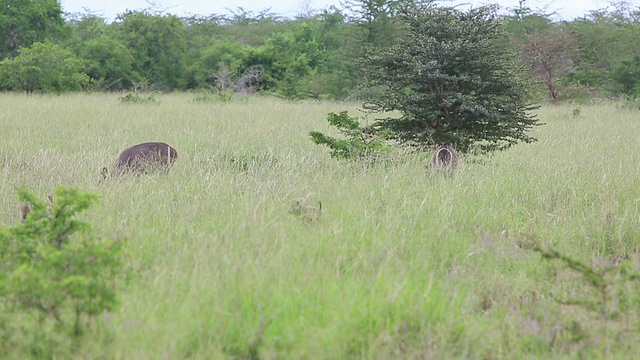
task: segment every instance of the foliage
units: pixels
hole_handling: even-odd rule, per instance
[[[522,63],[526,66],[538,85],[538,92],[544,94],[553,101],[569,98],[571,94],[566,89],[566,76],[575,70],[577,40],[574,35],[563,30],[561,24],[555,24],[543,15],[534,13],[528,10],[516,10],[517,15],[505,19],[505,28],[509,34],[505,47],[512,43],[522,55]]]
[[[581,298],[565,300],[553,295],[556,301],[564,305],[573,305],[583,307],[599,319],[600,333],[605,340],[605,345],[602,350],[605,358],[611,350],[609,342],[610,336],[609,332],[614,331],[618,332],[612,338],[619,338],[626,331],[637,331],[639,323],[633,323],[638,321],[636,316],[639,303],[634,303],[634,297],[640,289],[640,272],[635,268],[636,264],[630,260],[624,260],[619,264],[603,266],[599,263],[592,266],[552,249],[545,249],[538,245],[531,245],[531,249],[541,254],[544,259],[551,260],[559,260],[569,269],[581,275],[584,282],[589,287],[580,293]]]
[[[379,154],[390,150],[389,145],[384,142],[382,138],[376,136],[372,137],[367,133],[367,129],[361,127],[357,117],[350,117],[347,111],[343,111],[338,114],[332,112],[328,114],[327,119],[329,125],[335,127],[347,139],[339,139],[329,136],[317,131],[312,131],[309,133],[313,142],[317,144],[324,145],[330,148],[332,157],[342,159],[371,159],[377,157]]]
[[[31,47],[21,49],[20,55],[14,58],[4,60],[0,62],[0,78],[9,89],[19,89],[29,94],[38,91],[59,93],[64,92],[81,90],[89,84],[89,77],[84,73],[85,67],[84,62],[70,51],[47,41],[46,43],[34,43]]]
[[[198,56],[186,69],[187,83],[189,87],[202,88],[209,88],[213,87],[224,91],[232,87],[232,79],[243,72],[245,68],[243,65],[250,52],[250,47],[239,44],[221,42],[219,43],[202,49]]]
[[[157,16],[144,12],[129,11],[118,16],[114,36],[119,41],[132,51],[134,59],[133,70],[143,78],[147,79],[157,89],[173,89],[182,87],[184,74],[183,54],[185,50],[185,32],[184,25],[178,17],[170,15],[162,16]]]
[[[629,3],[620,2],[613,10],[604,9],[590,12],[587,16],[564,25],[563,29],[577,39],[576,71],[568,73],[568,82],[595,89],[604,94],[618,93],[622,91],[633,91],[627,84],[621,83],[619,75],[621,67],[631,65],[635,56],[640,56],[640,22],[637,16],[637,11],[631,8]],[[634,71],[631,67],[626,71]]]
[[[192,102],[201,103],[208,103],[225,102],[230,102],[233,98],[233,94],[229,92],[217,91],[219,92],[200,91],[196,97]]]
[[[625,94],[631,96],[635,96],[640,95],[640,53],[639,55],[635,55],[633,59],[622,61],[611,70],[611,79],[618,85],[614,87],[614,92]]]
[[[204,15],[200,14],[193,14],[186,17],[182,18],[185,28],[185,35],[190,49],[202,49],[216,43],[218,39],[218,37],[214,35],[220,29],[225,18],[223,15],[213,14]]]
[[[267,40],[264,46],[249,56],[246,60],[245,66],[260,66],[264,71],[262,87],[264,90],[276,93],[285,97],[295,99],[313,97],[317,98],[318,94],[313,94],[311,88],[312,80],[315,76],[317,69],[323,65],[325,55],[317,38],[317,29],[307,24],[303,24],[290,33],[276,34]]]
[[[134,58],[131,50],[127,48],[121,43],[105,35],[82,43],[79,47],[79,52],[82,58],[87,61],[87,67],[86,72],[93,82],[98,82],[102,84],[102,90],[113,90],[128,89],[137,81],[139,81],[139,76],[133,70]]]
[[[61,6],[59,0],[0,0],[0,44],[0,60],[11,58],[17,56],[20,48],[29,48],[33,43],[60,38],[64,38],[68,33],[65,29]]]
[[[90,224],[74,218],[99,199],[99,195],[59,186],[48,204],[37,199],[36,195],[25,189],[19,190],[19,198],[32,209],[22,224],[0,228],[0,302],[7,315],[19,319],[22,313],[36,318],[36,322],[26,329],[30,334],[46,337],[42,332],[47,328],[46,324],[53,322],[54,327],[70,338],[77,340],[86,332],[89,320],[106,311],[113,311],[118,304],[114,281],[121,263],[119,257],[121,245],[115,241],[94,239],[90,237]]]
[[[526,132],[539,123],[529,112],[536,108],[528,102],[529,86],[525,75],[517,65],[513,52],[501,45],[498,40],[505,34],[492,7],[484,7],[464,12],[449,8],[438,8],[405,4],[400,9],[400,18],[407,27],[407,36],[399,40],[397,44],[372,54],[364,61],[365,86],[381,89],[377,96],[365,102],[364,108],[376,113],[399,112],[401,117],[390,116],[379,119],[373,127],[392,131],[396,139],[402,142],[413,141],[426,146],[449,143],[462,152],[467,152],[473,149],[482,152],[504,149],[519,142],[531,142],[536,140]]]
[[[307,7],[294,17],[283,17],[266,9],[255,12],[239,7],[226,14],[192,15],[180,18],[155,5],[143,10],[124,12],[111,23],[85,8],[83,13],[65,14],[66,24],[57,0],[0,0],[0,8],[5,9],[0,15],[0,61],[18,56],[20,48],[27,48],[36,42],[49,41],[87,61],[86,74],[92,79],[88,90],[109,91],[130,88],[142,80],[154,91],[209,89],[250,93],[261,91],[292,99],[365,99],[374,92],[362,86],[363,65],[359,60],[368,53],[375,54],[406,38],[411,30],[401,9],[407,5],[419,8],[435,2],[408,0],[345,0],[339,5],[317,10]],[[640,18],[636,9],[626,2],[615,2],[609,7],[593,11],[573,20],[556,21],[557,14],[531,10],[526,0],[522,0],[505,15],[495,16],[506,32],[496,40],[504,50],[511,49],[519,53],[518,63],[537,81],[529,95],[530,100],[587,100],[594,97],[636,96],[634,61],[640,54]],[[240,87],[220,88],[220,79],[237,81],[242,82]],[[5,79],[0,85],[0,90],[24,91]],[[61,90],[45,88],[38,91],[56,92]],[[260,73],[260,80],[255,82],[255,73]],[[248,77],[253,79],[248,83],[241,80]],[[456,38],[455,30],[448,34]]]
[[[364,55],[364,50],[359,48],[355,34],[360,30],[348,22],[346,14],[335,8],[326,9],[309,24],[317,28],[316,38],[319,43],[321,49],[324,53],[325,59],[317,71],[315,77],[310,85],[312,94],[317,94],[318,98],[344,99],[350,96],[356,85],[360,80],[360,71],[357,67],[354,60]]]
[[[393,21],[398,7],[402,1],[394,0],[344,0],[343,5],[347,11],[351,14],[356,26],[359,30],[358,35],[360,43],[360,50],[367,48],[383,48],[393,44],[396,38],[398,29],[394,26]]]
[[[69,28],[71,33],[67,41],[71,47],[76,48],[79,44],[105,36],[109,34],[112,27],[108,24],[105,19],[89,12],[76,14],[67,14],[67,18],[66,23]]]
[[[151,94],[147,96],[140,96],[138,93],[132,94],[131,93],[119,98],[120,103],[125,104],[157,104],[159,103],[154,94]]]

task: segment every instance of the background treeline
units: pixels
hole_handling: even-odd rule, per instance
[[[0,0],[0,91],[40,92],[145,90],[170,91],[204,90],[245,93],[262,92],[288,98],[348,99],[362,96],[365,90],[358,87],[361,77],[361,57],[393,43],[404,31],[395,21],[397,5],[404,0],[346,0],[338,7],[329,7],[321,10],[307,9],[294,18],[286,18],[266,10],[254,12],[239,8],[225,15],[214,14],[179,17],[154,7],[121,13],[112,22],[91,12],[64,14],[58,0]],[[532,10],[523,0],[518,7],[502,15],[507,35],[504,39],[505,46],[513,47],[522,55],[521,60],[536,80],[539,100],[589,99],[595,97],[634,97],[640,94],[640,9],[625,2],[613,3],[605,9],[590,12],[572,21],[555,21],[555,14]]]

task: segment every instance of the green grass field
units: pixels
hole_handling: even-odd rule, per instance
[[[556,299],[594,297],[589,285],[560,262],[547,260],[526,246],[533,241],[588,264],[610,265],[631,261],[638,270],[640,235],[640,112],[611,104],[543,106],[537,114],[546,125],[534,128],[535,144],[522,144],[487,158],[465,158],[451,179],[428,171],[430,154],[408,158],[402,164],[369,166],[331,160],[328,149],[311,143],[308,134],[311,129],[334,133],[326,123],[326,113],[346,110],[358,115],[358,105],[326,102],[288,102],[260,97],[221,103],[195,103],[193,94],[157,95],[158,104],[121,104],[117,95],[24,96],[0,95],[2,138],[0,145],[0,220],[5,226],[19,223],[18,189],[26,185],[44,199],[60,184],[103,193],[103,199],[84,214],[97,236],[124,240],[127,281],[121,280],[119,310],[98,318],[75,356],[84,359],[214,359],[223,358],[300,359],[414,359],[631,358],[640,351],[639,318],[640,295],[635,284],[618,286],[629,302],[616,307],[629,310],[609,319],[576,305],[562,305]],[[179,157],[170,173],[118,178],[99,183],[101,167],[113,165],[121,149],[144,141],[165,141],[178,149]],[[305,198],[310,203],[322,202],[322,218],[308,225],[288,212],[295,198]],[[11,358],[25,358],[16,348],[5,349]]]

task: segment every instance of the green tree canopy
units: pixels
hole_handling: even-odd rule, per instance
[[[131,87],[132,83],[139,80],[139,76],[133,70],[134,59],[132,51],[119,42],[104,35],[98,38],[90,40],[81,44],[79,52],[82,58],[87,61],[87,73],[93,81],[100,85],[99,88],[106,90],[117,90]]]
[[[18,55],[18,49],[22,47],[28,47],[35,42],[42,42],[48,39],[53,39],[64,36],[67,34],[59,0],[0,0],[0,60],[10,57],[14,57]]]
[[[390,48],[379,50],[367,57],[364,63],[365,84],[369,87],[379,89],[379,94],[364,103],[364,108],[377,113],[398,112],[400,117],[390,116],[378,119],[373,127],[379,130],[390,130],[397,141],[404,142],[411,141],[426,145],[451,143],[462,152],[470,151],[474,147],[481,152],[503,149],[518,142],[530,142],[535,140],[526,133],[539,122],[528,112],[536,107],[528,102],[530,87],[523,70],[517,66],[517,58],[514,52],[499,41],[504,35],[504,30],[493,7],[482,7],[465,12],[451,8],[438,8],[428,5],[405,3],[399,7],[400,20],[406,25],[407,35]]]
[[[198,88],[204,88],[219,85],[218,82],[227,80],[220,79],[221,74],[227,70],[236,75],[240,74],[244,69],[244,59],[249,52],[249,47],[241,44],[224,42],[204,48],[199,55],[186,69],[188,81],[188,85]]]
[[[621,91],[631,95],[635,92],[634,87],[623,73],[628,72],[635,73],[637,70],[633,68],[635,63],[635,58],[640,55],[640,11],[629,8],[627,3],[619,2],[614,10],[604,10],[592,11],[589,16],[569,23],[564,26],[565,31],[572,34],[577,40],[576,48],[579,55],[576,62],[576,71],[568,75],[572,82],[596,89],[603,89],[610,93],[617,93]],[[632,82],[637,81],[634,74]]]
[[[72,46],[75,47],[83,42],[92,40],[100,37],[111,31],[111,26],[107,24],[105,19],[91,13],[78,13],[67,16],[67,24],[71,31],[68,43]]]
[[[396,28],[392,22],[396,14],[396,9],[402,1],[396,0],[345,0],[343,4],[354,20],[357,28],[360,30],[357,35],[360,39],[360,45],[363,49],[368,46],[375,47],[384,47],[392,44],[396,36]]]
[[[60,92],[80,90],[88,84],[90,78],[84,73],[85,67],[84,62],[71,52],[49,42],[41,43],[37,42],[30,47],[20,49],[20,55],[14,58],[4,60],[0,62],[0,81],[10,88],[16,88],[31,94],[36,91],[53,92]]]
[[[145,12],[128,12],[118,17],[115,38],[132,50],[135,61],[133,70],[156,87],[169,89],[180,88],[183,81],[184,72],[185,34],[185,29],[181,20],[174,15],[158,16],[152,15]]]
[[[321,50],[321,45],[317,38],[317,30],[308,24],[302,24],[299,28],[292,32],[276,35],[270,38],[263,47],[262,51],[270,61],[269,66],[265,66],[265,78],[270,79],[277,85],[271,89],[288,98],[303,98],[316,95],[311,90],[310,85],[317,68],[323,63],[325,54]]]

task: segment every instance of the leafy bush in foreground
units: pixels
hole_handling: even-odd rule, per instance
[[[89,236],[90,227],[88,223],[74,219],[76,215],[86,209],[100,197],[96,194],[88,193],[59,186],[53,199],[47,204],[25,189],[19,191],[20,200],[27,204],[31,210],[22,223],[13,227],[0,228],[0,307],[5,314],[5,319],[31,319],[35,321],[15,321],[33,342],[29,346],[31,352],[46,357],[54,351],[60,351],[52,337],[59,336],[77,341],[86,330],[90,319],[106,311],[113,310],[118,304],[114,281],[121,264],[119,257],[121,246],[115,241],[94,239]],[[7,340],[15,330],[4,325],[2,336]],[[46,333],[51,328],[55,329],[53,334]]]
[[[640,274],[633,260],[621,260],[619,264],[603,265],[597,264],[589,265],[552,249],[545,249],[535,244],[529,244],[531,249],[541,254],[543,258],[550,261],[558,260],[567,268],[580,275],[587,287],[581,287],[581,293],[574,298],[568,300],[562,299],[552,294],[553,298],[559,303],[564,305],[581,307],[589,312],[596,318],[598,326],[596,335],[602,338],[602,354],[605,358],[609,356],[614,345],[611,339],[622,340],[625,333],[632,333],[636,335],[640,324],[638,308],[640,304],[640,299],[637,294],[640,289]],[[594,343],[599,343],[598,339],[593,339]],[[581,336],[576,338],[581,341]]]
[[[327,119],[330,125],[338,129],[340,133],[346,137],[346,139],[338,139],[324,134],[318,131],[312,131],[309,133],[314,143],[328,146],[331,150],[331,156],[335,158],[346,159],[352,159],[376,157],[383,153],[392,149],[384,140],[382,137],[371,134],[368,129],[361,127],[357,117],[350,117],[347,111],[342,111],[339,115],[332,112],[328,114]]]

